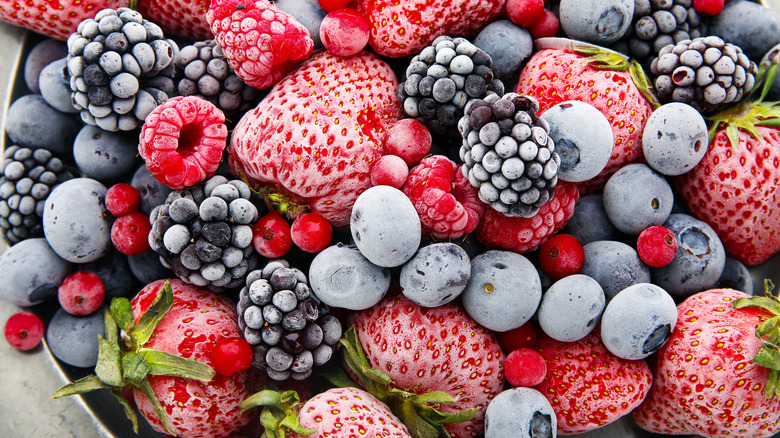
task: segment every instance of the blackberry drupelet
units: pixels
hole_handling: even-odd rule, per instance
[[[80,111],[83,121],[109,131],[131,131],[142,125],[147,115],[159,104],[174,94],[173,61],[177,55],[178,47],[174,41],[165,38],[159,26],[143,18],[140,13],[129,8],[103,9],[94,18],[82,21],[68,40],[68,68],[73,106]]]
[[[425,123],[433,133],[451,139],[458,138],[456,126],[463,114],[464,109],[470,100],[483,98],[490,94],[502,95],[505,87],[500,80],[498,71],[489,55],[464,38],[452,38],[448,36],[440,36],[413,58],[405,73],[405,80],[399,85],[398,96],[407,115]]]
[[[545,120],[536,116],[540,105],[534,98],[508,92],[502,97],[492,95],[473,101],[466,109],[465,116],[459,120],[458,129],[464,140],[460,149],[460,158],[465,163],[462,169],[471,184],[479,189],[478,197],[497,211],[511,217],[530,217],[535,215],[541,206],[552,198],[557,181],[560,158],[556,152],[553,140],[548,136],[549,128]]]
[[[284,380],[291,377],[301,381],[311,375],[313,367],[321,365],[330,359],[342,334],[342,326],[337,318],[328,314],[329,308],[317,299],[310,289],[305,274],[282,258],[271,261],[261,269],[251,272],[246,279],[246,286],[241,289],[237,306],[239,327],[244,331],[244,337],[254,350],[254,365],[265,370],[272,380]]]
[[[0,180],[0,231],[7,242],[13,245],[25,239],[43,236],[42,219],[45,201],[54,186],[74,177],[74,171],[48,150],[43,148],[35,149],[13,145],[6,148],[3,155]]]
[[[709,36],[690,40],[683,40],[674,45],[665,46],[651,64],[651,72],[654,77],[658,98],[662,103],[679,102],[690,105],[701,112],[711,112],[719,110],[737,102],[749,94],[755,84],[758,71],[757,65],[746,56],[740,47],[727,42],[716,36]]]
[[[214,39],[203,41],[199,41],[182,48],[175,62],[176,72],[175,79],[178,94],[182,96],[194,95],[209,101],[225,113],[228,118],[237,118],[257,104],[261,98],[261,91],[248,85],[239,77],[235,73],[228,63],[221,48],[217,45]]]
[[[150,246],[160,257],[161,262],[185,282],[207,287],[216,293],[240,287],[248,273],[255,269],[260,258],[252,245],[252,226],[259,217],[257,207],[250,201],[251,191],[246,184],[238,180],[229,181],[223,176],[217,175],[198,185],[171,192],[165,203],[154,208],[150,215],[152,227],[149,237]]]

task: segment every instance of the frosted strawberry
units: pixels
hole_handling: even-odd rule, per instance
[[[641,428],[656,433],[682,435],[694,434],[709,437],[739,436],[746,437],[769,437],[780,431],[780,392],[777,379],[780,360],[780,350],[777,346],[778,335],[776,325],[780,315],[780,302],[773,296],[752,296],[730,289],[714,289],[694,294],[678,306],[678,321],[669,339],[653,357],[654,381],[647,398],[631,415]],[[767,343],[762,342],[761,337],[766,337]]]
[[[604,170],[593,180],[578,184],[584,193],[601,189],[609,176],[624,165],[643,160],[641,135],[648,118],[653,111],[655,99],[650,92],[651,87],[640,67],[615,52],[587,44],[559,38],[546,38],[537,40],[538,51],[532,55],[521,72],[514,92],[534,97],[540,104],[539,114],[559,103],[570,100],[576,100],[589,103],[605,115],[613,129],[614,145],[611,156]]]
[[[268,88],[277,82],[297,64],[311,55],[314,47],[314,43],[307,29],[292,16],[279,10],[274,4],[266,0],[213,0],[205,16],[217,42],[223,50],[225,57],[238,76],[247,84],[258,89]]]
[[[136,0],[137,9],[144,17],[157,24],[163,29],[166,35],[175,35],[190,40],[198,41],[214,38],[205,16],[210,4],[209,0]]]
[[[457,36],[473,36],[489,22],[497,19],[505,13],[505,0],[408,0],[404,1],[390,0],[359,0],[356,8],[369,19],[371,26],[369,45],[380,55],[392,57],[400,57],[412,55],[431,43],[437,37],[442,35]]]
[[[257,107],[243,116],[232,133],[229,146],[231,167],[237,175],[241,175],[270,202],[291,218],[307,210],[317,211],[337,229],[348,226],[351,208],[360,193],[371,186],[370,174],[373,163],[384,155],[383,141],[387,131],[400,116],[400,107],[395,93],[398,83],[395,75],[386,62],[366,51],[351,57],[339,57],[327,52],[320,52],[304,63],[278,83]]]
[[[518,217],[509,217],[491,208],[487,208],[476,230],[477,239],[484,245],[490,249],[506,249],[521,253],[535,250],[561,229],[572,216],[579,193],[577,186],[570,182],[559,181],[551,200],[540,207],[539,212],[530,218]]]
[[[59,40],[67,40],[70,35],[76,31],[80,22],[89,18],[93,18],[98,11],[108,8],[113,9],[129,6],[130,0],[0,0],[0,19],[7,22]]]
[[[455,239],[471,232],[476,228],[485,210],[485,205],[478,198],[478,189],[472,186],[461,170],[454,162],[442,155],[435,155],[424,159],[411,170],[402,191],[410,198],[420,217],[423,235],[434,240],[442,240]]]

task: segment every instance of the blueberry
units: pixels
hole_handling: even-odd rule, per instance
[[[605,168],[611,155],[614,142],[612,127],[603,113],[588,103],[577,101],[566,101],[553,106],[542,114],[541,118],[548,122],[550,129],[548,135],[552,138],[557,152],[561,160],[558,173],[559,180],[573,182],[581,182],[594,178]]]
[[[573,235],[584,245],[591,242],[601,240],[619,240],[621,234],[610,221],[603,206],[603,195],[600,193],[593,194],[582,196],[576,201],[573,215],[566,224],[562,230],[564,233]]]
[[[148,251],[144,253],[136,256],[128,256],[128,263],[130,270],[135,278],[143,284],[147,284],[156,280],[170,278],[174,276],[173,272],[169,268],[162,265],[159,255],[153,251]]]
[[[137,145],[138,141],[137,134],[106,131],[96,126],[90,125],[84,125],[76,137],[73,144],[73,155],[79,170],[86,176],[107,183],[122,180],[135,170],[138,165],[137,157],[138,153]]]
[[[471,262],[471,276],[467,286],[460,296],[465,310],[475,321],[491,330],[498,331],[506,331],[519,327],[530,319],[535,313],[542,297],[541,282],[536,268],[526,257],[510,251],[490,250],[475,257]]]
[[[469,281],[471,269],[470,260],[465,250],[454,243],[433,243],[419,249],[412,259],[404,264],[400,273],[400,285],[405,296],[415,303],[425,307],[436,307],[447,303],[457,298],[465,288]]]
[[[24,80],[29,90],[33,93],[40,93],[39,82],[40,72],[49,64],[68,55],[68,49],[65,42],[49,38],[46,38],[33,46],[26,58],[24,65]]]
[[[523,63],[533,53],[533,40],[529,32],[524,28],[515,24],[508,20],[498,20],[484,27],[474,39],[474,45],[485,51],[492,59],[502,78],[507,79],[518,73]],[[462,74],[470,74],[470,71]]]
[[[582,268],[579,273],[593,278],[599,283],[604,291],[607,301],[611,300],[617,293],[629,286],[639,283],[649,283],[651,276],[649,267],[642,262],[635,249],[624,243],[616,241],[605,240],[591,242],[584,245],[585,259]]]
[[[601,337],[606,347],[612,354],[627,360],[636,360],[643,359],[659,349],[671,335],[677,320],[678,315],[676,305],[673,299],[662,287],[649,283],[640,283],[631,286],[619,292],[609,303],[604,311],[601,321]]]
[[[16,99],[9,108],[6,115],[6,132],[9,138],[16,144],[36,148],[44,148],[50,150],[56,155],[62,157],[69,157],[71,153],[73,142],[82,125],[75,114],[68,114],[58,111],[48,104],[41,95],[29,94]]]
[[[100,277],[105,287],[106,299],[110,301],[111,298],[127,296],[138,291],[136,283],[128,262],[128,256],[112,248],[109,253],[95,261],[80,266],[81,270],[89,271],[94,273]]]
[[[590,42],[595,44],[606,45],[613,43],[622,38],[630,29],[634,13],[634,0],[593,0],[585,2],[578,0],[562,0],[559,6],[559,18],[561,27],[569,38]]]
[[[671,295],[678,298],[684,298],[694,293],[711,288],[717,283],[724,269],[726,260],[725,250],[721,241],[713,229],[704,222],[684,214],[672,214],[663,225],[675,233],[678,244],[677,252],[671,263],[661,268],[652,268],[652,279],[654,283],[663,288]]]
[[[557,429],[557,420],[555,412],[546,397],[534,388],[516,387],[502,391],[489,402],[485,412],[484,438],[555,438]]]
[[[742,263],[735,259],[727,255],[723,271],[718,281],[714,287],[717,288],[729,288],[741,291],[749,295],[753,295],[754,292],[753,281],[750,270]]]
[[[604,292],[598,282],[592,278],[581,274],[575,274],[564,277],[553,284],[544,294],[537,315],[538,322],[543,331],[552,338],[562,342],[572,342],[584,338],[596,327],[606,303]]]
[[[71,96],[72,91],[70,87],[69,74],[67,68],[67,58],[62,58],[47,65],[40,73],[39,81],[40,93],[46,102],[58,111],[66,113],[75,113],[79,111],[72,105]]]
[[[98,336],[105,337],[104,311],[101,309],[87,316],[74,316],[67,313],[64,309],[60,308],[56,312],[49,323],[46,333],[47,344],[52,354],[58,359],[72,366],[86,368],[94,367],[97,363],[98,353]]]
[[[312,292],[326,305],[353,310],[361,310],[369,308],[379,302],[384,296],[389,288],[391,278],[389,270],[372,263],[356,248],[339,243],[319,252],[312,261],[309,270],[309,279]]]
[[[727,42],[739,46],[750,59],[758,60],[774,46],[780,42],[780,14],[775,10],[761,4],[747,1],[734,1],[726,3],[721,12],[710,20],[708,28],[709,34],[720,37]]]
[[[56,254],[49,245],[45,238],[31,238],[23,240],[7,249],[0,256],[0,276],[3,280],[0,284],[0,298],[19,306],[32,306],[46,301],[56,296],[58,287],[70,272],[71,264]]]
[[[148,169],[144,163],[135,171],[130,184],[139,191],[141,196],[141,200],[140,211],[146,214],[150,214],[153,208],[157,206],[165,203],[167,196],[171,193],[172,189],[156,180],[154,176]]]
[[[657,108],[650,116],[645,126],[642,137],[642,145],[644,156],[649,166],[663,175],[676,176],[687,172],[697,165],[706,152],[708,145],[708,131],[707,124],[699,111],[684,103],[672,102]]]
[[[645,164],[635,163],[623,167],[612,175],[604,186],[603,197],[604,208],[610,220],[617,229],[628,234],[637,235],[650,226],[663,224],[670,215],[674,198],[671,187],[664,177]]]

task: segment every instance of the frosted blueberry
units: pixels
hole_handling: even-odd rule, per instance
[[[589,242],[584,247],[585,259],[580,274],[586,275],[596,280],[604,291],[607,301],[611,300],[617,293],[631,285],[639,283],[649,283],[651,276],[649,267],[642,262],[634,248],[622,242],[606,240]]]
[[[604,292],[598,282],[592,278],[581,274],[573,274],[565,277],[555,282],[544,294],[537,315],[539,325],[546,334],[552,338],[562,342],[572,342],[584,338],[596,327],[606,304]]]
[[[605,185],[603,191],[603,200],[605,212],[615,227],[622,232],[633,235],[637,235],[650,226],[663,224],[670,215],[674,201],[674,197],[671,187],[665,178],[645,164],[635,163],[623,167],[611,176]]]
[[[516,387],[502,391],[490,401],[485,412],[484,438],[556,438],[557,422],[556,414],[546,397],[535,388]]]
[[[649,166],[663,175],[674,176],[680,175],[689,171],[697,165],[706,153],[708,146],[708,127],[700,112],[687,104],[674,102],[658,107],[650,116],[645,126],[642,137],[642,145],[644,156]]]
[[[633,0],[593,0],[585,2],[578,0],[562,0],[559,7],[559,18],[561,27],[568,37],[601,45],[608,45],[622,38],[631,28],[635,5]]]
[[[457,298],[465,288],[469,281],[471,269],[470,260],[465,250],[454,243],[433,243],[419,249],[413,258],[403,265],[400,275],[400,284],[403,294],[412,301],[424,307],[436,307],[447,303]]]
[[[390,274],[389,270],[373,264],[356,248],[347,246],[340,243],[329,247],[322,251],[312,260],[309,270],[309,279],[312,292],[326,305],[354,310],[360,310],[368,308],[379,302],[386,293],[390,285]]]

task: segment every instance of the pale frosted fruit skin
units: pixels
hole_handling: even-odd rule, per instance
[[[4,251],[0,257],[0,272],[4,272],[4,277],[0,284],[0,298],[20,306],[30,306],[38,304],[53,298],[56,294],[57,287],[69,274],[71,267],[71,263],[61,258],[53,251],[44,238],[34,238],[23,240]]]

